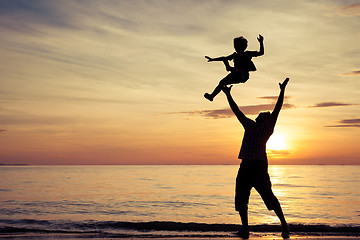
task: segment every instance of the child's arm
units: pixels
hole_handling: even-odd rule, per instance
[[[234,68],[229,65],[229,60],[232,60],[233,58],[233,54],[230,54],[232,55],[215,58],[212,58],[208,56],[205,56],[206,59],[208,59],[208,62],[217,61],[223,61],[223,62],[225,66],[227,71],[232,71]]]
[[[234,68],[230,66],[228,60],[224,60],[223,62],[225,66],[227,71],[233,71]]]
[[[252,52],[252,55],[255,57],[264,55],[264,46],[263,42],[264,38],[263,36],[259,34],[259,37],[256,39],[259,41],[260,47],[259,51],[256,51]]]
[[[232,60],[233,58],[232,56],[234,55],[232,54],[228,56],[216,57],[218,58],[212,58],[208,56],[205,56],[206,59],[208,59],[208,62],[217,61],[224,61],[222,62]]]

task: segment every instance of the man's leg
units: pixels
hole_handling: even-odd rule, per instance
[[[249,238],[248,216],[248,203],[250,195],[251,189],[252,188],[250,184],[249,183],[249,169],[245,169],[247,168],[242,164],[238,172],[238,174],[236,179],[235,200],[235,208],[237,212],[238,210],[241,220],[242,224],[242,228],[241,229],[238,233],[239,236],[245,239]]]
[[[282,236],[283,238],[287,238],[291,237],[289,235],[289,228],[284,216],[282,209],[280,205],[280,204],[274,208],[274,210],[280,221],[282,226]]]
[[[244,207],[245,208],[243,208],[239,210],[239,214],[241,219],[242,225],[242,229],[244,230],[248,230],[248,209]]]
[[[239,236],[245,239],[248,239],[249,237],[248,217],[248,208],[246,207],[242,207],[244,208],[239,209],[239,213],[241,220],[242,224],[242,228],[238,233]]]
[[[282,227],[282,234],[281,234],[283,238],[289,238],[289,230],[288,225],[286,221],[280,204],[278,200],[274,194],[271,188],[271,182],[268,173],[267,173],[263,175],[263,177],[260,183],[255,186],[255,188],[258,192],[259,193],[268,209],[269,210],[274,210],[281,223]]]

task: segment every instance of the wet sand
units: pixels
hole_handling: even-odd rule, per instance
[[[175,240],[193,240],[198,239],[202,240],[211,239],[215,240],[216,239],[220,240],[227,239],[232,239],[230,240],[239,239],[239,240],[243,239],[235,236],[231,237],[182,237],[128,237],[120,235],[116,235],[102,236],[91,234],[60,234],[56,233],[46,234],[41,233],[37,234],[32,233],[30,234],[8,234],[0,235],[0,239],[25,240],[37,240],[48,239],[55,240],[60,239],[73,240],[86,239],[97,240],[120,239],[144,240],[143,239],[155,240],[153,239],[164,240],[170,239]],[[290,240],[353,240],[359,240],[360,236],[325,236],[303,235],[291,235]],[[283,240],[283,237],[273,234],[268,234],[264,233],[263,235],[250,236],[249,240]]]

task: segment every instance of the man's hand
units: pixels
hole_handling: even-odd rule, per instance
[[[226,66],[226,70],[230,72],[236,71],[235,70],[235,68],[230,66]]]
[[[230,95],[230,91],[231,91],[232,86],[231,84],[228,88],[225,84],[222,88],[222,90],[226,95]]]
[[[208,62],[212,62],[213,60],[211,57],[207,56],[204,57],[209,60],[208,61]]]
[[[264,37],[263,36],[259,34],[259,37],[256,39],[261,43],[262,43],[264,39]]]
[[[286,78],[283,83],[279,83],[280,88],[283,92],[285,89],[285,88],[289,81],[289,78]]]

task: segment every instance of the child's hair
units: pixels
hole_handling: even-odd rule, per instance
[[[234,48],[237,50],[243,51],[247,48],[248,42],[243,36],[239,36],[241,37],[234,38]]]

